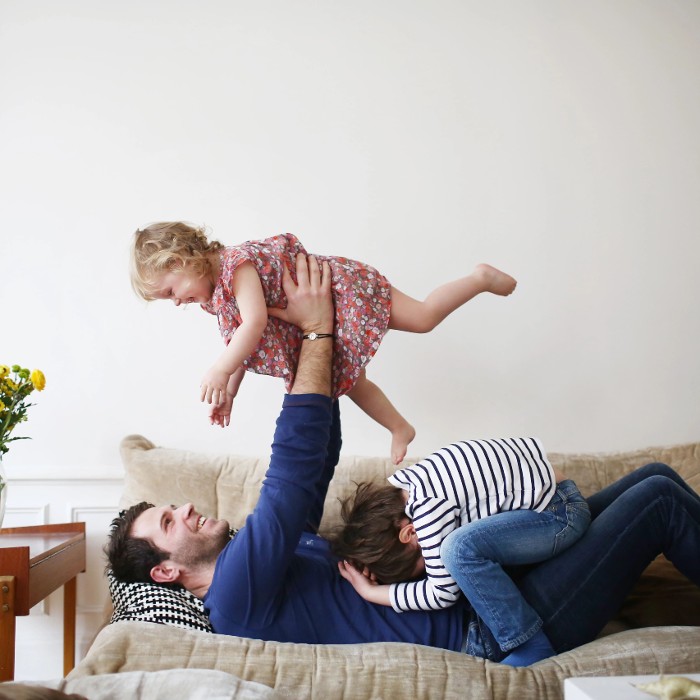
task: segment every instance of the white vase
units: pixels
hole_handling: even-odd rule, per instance
[[[0,528],[2,525],[5,513],[6,504],[8,487],[4,468],[3,464],[2,453],[0,453]]]

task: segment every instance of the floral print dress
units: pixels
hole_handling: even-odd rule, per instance
[[[328,260],[331,270],[335,315],[333,370],[333,397],[338,397],[352,389],[362,369],[375,354],[388,327],[391,305],[391,286],[386,278],[369,265],[345,258],[318,255],[319,263]],[[246,242],[240,245],[226,248],[221,253],[220,275],[210,302],[202,305],[203,309],[217,316],[221,335],[227,344],[242,321],[231,284],[233,273],[241,263],[250,262],[254,264],[261,281],[267,306],[285,308],[287,303],[282,287],[282,274],[285,265],[296,282],[296,254],[307,252],[295,236],[288,233],[261,240]],[[302,339],[301,330],[296,326],[269,316],[267,326],[257,347],[243,363],[246,370],[283,378],[288,392],[293,384]]]

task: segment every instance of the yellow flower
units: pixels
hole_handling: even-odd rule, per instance
[[[16,425],[28,421],[27,411],[33,404],[29,402],[30,394],[35,390],[41,391],[45,388],[46,380],[42,371],[36,370],[31,371],[18,365],[9,366],[0,364],[0,456],[8,451],[11,443],[17,440],[30,439],[26,436],[14,436],[13,432]],[[0,492],[3,486],[0,481]]]
[[[45,388],[46,382],[45,377],[42,371],[37,369],[33,369],[30,375],[30,380],[36,390],[41,391]]]

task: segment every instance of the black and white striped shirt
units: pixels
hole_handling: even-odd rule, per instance
[[[467,523],[504,511],[527,509],[542,512],[556,491],[556,478],[538,438],[509,438],[502,439],[472,440],[451,444],[411,466],[399,470],[387,479],[390,483],[409,492],[405,513],[413,522],[425,561],[427,577],[418,581],[392,584],[390,589],[392,605],[397,612],[413,610],[435,610],[452,606],[460,596],[459,588],[444,566],[440,557],[440,544],[449,533]]]

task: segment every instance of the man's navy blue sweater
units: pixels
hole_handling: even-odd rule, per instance
[[[408,642],[454,650],[461,649],[464,623],[464,604],[459,603],[442,611],[397,613],[392,608],[365,602],[338,573],[336,558],[328,550],[327,542],[315,534],[320,522],[327,490],[339,457],[341,438],[338,404],[321,395],[286,395],[276,428],[270,462],[255,510],[247,519],[244,526],[219,556],[211,586],[204,600],[215,632],[258,639],[288,642],[335,644],[383,641]]]

